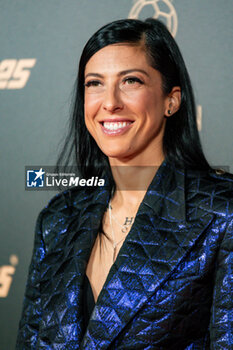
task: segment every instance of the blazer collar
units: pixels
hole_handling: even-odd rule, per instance
[[[185,195],[185,174],[183,169],[177,169],[166,160],[161,166],[149,187],[143,201],[140,206],[133,225],[111,269],[101,292],[99,296],[81,345],[81,349],[91,348],[106,349],[114,340],[121,331],[147,301],[169,277],[172,272],[192,247],[195,242],[212,220],[214,216],[199,210],[199,215],[187,220],[186,216]]]

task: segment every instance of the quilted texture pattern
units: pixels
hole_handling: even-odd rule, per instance
[[[37,221],[35,244],[26,291],[22,316],[20,323],[16,349],[54,349],[58,350],[93,349],[231,349],[233,341],[233,195],[233,177],[229,175],[220,175],[175,169],[170,163],[164,161],[152,182],[140,206],[133,225],[111,269],[98,299],[87,328],[83,324],[83,280],[87,263],[105,210],[111,193],[106,189],[99,189],[91,192],[75,189],[59,194],[41,213]]]

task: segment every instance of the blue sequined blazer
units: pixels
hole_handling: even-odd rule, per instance
[[[169,162],[164,162],[154,178],[139,209],[133,225],[110,271],[92,314],[87,329],[84,329],[83,316],[83,283],[86,266],[110,195],[107,189],[98,189],[91,192],[75,189],[69,190],[55,197],[41,213],[37,222],[35,244],[28,280],[16,349],[44,349],[49,350],[102,349],[169,349],[176,350],[187,349],[232,349],[233,339],[233,175],[217,173],[177,170]]]

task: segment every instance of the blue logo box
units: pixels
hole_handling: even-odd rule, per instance
[[[37,188],[44,187],[44,175],[45,173],[43,169],[41,168],[37,170],[27,170],[26,175],[26,187],[29,188]]]

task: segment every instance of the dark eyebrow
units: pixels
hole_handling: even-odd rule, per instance
[[[135,72],[139,72],[144,74],[149,77],[149,74],[145,71],[142,69],[135,68],[133,69],[125,70],[120,72],[118,75],[120,76]]]
[[[134,68],[136,69],[131,69],[122,71],[118,73],[118,76],[120,76],[135,72],[139,72],[144,74],[149,77],[148,73],[142,69],[140,69]],[[85,80],[88,76],[92,76],[100,78],[104,78],[105,77],[101,74],[97,73],[89,73],[85,76]]]
[[[96,73],[89,73],[85,76],[85,80],[88,76],[100,77],[98,78],[103,78],[103,75]]]

